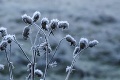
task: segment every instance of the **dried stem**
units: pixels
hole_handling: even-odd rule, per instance
[[[11,62],[10,61],[7,51],[5,49],[6,59],[8,63],[8,65],[10,76],[10,80],[13,80],[13,71],[12,73],[13,66]]]
[[[75,64],[77,58],[81,52],[88,48],[87,46],[86,48],[79,51],[73,58],[72,62],[70,66],[70,70],[69,70],[65,79],[66,80],[68,80],[71,73]]]

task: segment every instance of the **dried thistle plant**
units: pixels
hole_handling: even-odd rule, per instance
[[[48,18],[42,18],[40,22],[40,26],[36,23],[39,19],[40,21],[41,13],[39,11],[35,11],[37,12],[34,12],[32,17],[31,17],[26,14],[22,15],[22,19],[23,21],[26,25],[23,30],[23,34],[22,32],[23,38],[25,40],[30,40],[32,45],[30,49],[31,49],[32,58],[30,59],[21,46],[21,45],[17,40],[15,36],[16,35],[13,35],[7,34],[7,29],[3,27],[0,28],[1,36],[2,36],[2,40],[0,44],[0,50],[5,52],[7,61],[8,62],[8,66],[10,75],[10,80],[14,80],[13,75],[13,71],[14,67],[9,55],[7,54],[10,53],[11,55],[11,47],[12,47],[11,43],[16,43],[28,61],[29,62],[27,66],[28,76],[25,78],[28,80],[35,80],[35,77],[39,77],[40,79],[41,80],[46,80],[47,72],[48,68],[51,67],[56,67],[57,65],[57,61],[53,62],[53,59],[62,41],[65,40],[70,43],[71,46],[74,46],[75,50],[74,48],[73,55],[73,59],[71,65],[66,68],[67,75],[65,79],[66,80],[68,80],[72,71],[74,70],[73,68],[77,58],[81,53],[83,51],[90,47],[91,48],[95,46],[99,43],[97,40],[90,41],[89,42],[87,38],[80,38],[79,44],[77,44],[77,41],[70,35],[69,34],[64,37],[60,40],[58,44],[54,50],[52,50],[51,46],[49,42],[49,37],[51,34],[54,35],[54,31],[58,29],[68,29],[69,27],[69,23],[66,21],[60,21],[57,19],[52,19],[50,22]],[[39,69],[36,69],[37,63],[37,56],[40,56],[41,54],[42,53],[46,56],[45,57],[46,62],[45,70],[43,71]],[[31,39],[32,34],[29,33],[33,33],[31,31],[32,26],[34,28],[35,25],[38,31],[34,40],[33,42]],[[41,38],[45,39],[38,43],[37,40],[40,39],[39,34],[41,31],[44,36]],[[0,64],[0,70],[2,70],[4,69],[4,65]],[[49,54],[51,53],[52,55],[53,56],[49,59],[48,53]],[[7,50],[7,47],[9,47],[9,50]],[[53,51],[54,51],[53,54],[52,51]],[[42,49],[42,52],[41,51]]]

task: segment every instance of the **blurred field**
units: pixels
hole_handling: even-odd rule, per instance
[[[78,42],[81,37],[85,37],[89,39],[90,40],[97,39],[100,43],[95,48],[91,49],[89,49],[82,54],[76,64],[75,67],[76,70],[72,73],[70,80],[119,80],[120,78],[120,0],[0,0],[0,26],[3,26],[8,28],[8,32],[11,34],[15,34],[18,40],[22,45],[24,50],[29,54],[29,57],[31,55],[30,51],[30,47],[31,45],[29,41],[24,41],[22,37],[22,31],[25,25],[22,21],[21,19],[21,15],[25,13],[31,16],[36,10],[41,12],[43,18],[44,17],[48,17],[50,21],[51,19],[56,18],[60,20],[66,20],[70,23],[70,27],[68,30],[62,31],[57,31],[55,35],[50,41],[52,46],[55,47],[58,42],[63,37],[67,34],[71,34]],[[58,65],[56,68],[52,69],[49,70],[47,80],[64,80],[64,79],[66,75],[65,70],[66,66],[70,65],[71,60],[72,56],[73,47],[69,46],[69,44],[65,40],[60,47],[60,49],[57,53],[56,57],[54,58],[58,61]],[[26,75],[28,74],[26,70],[27,68],[26,69],[27,62],[25,58],[21,53],[20,49],[16,46],[18,45],[13,44],[12,53],[13,53],[12,58],[13,63],[14,61],[15,68],[14,72],[15,76],[15,80],[25,80]],[[7,80],[9,76],[8,75],[8,70],[5,69],[4,71],[0,72],[0,80]],[[44,65],[44,56],[41,57],[40,61],[38,56],[38,68],[43,69]],[[0,51],[0,63],[4,63],[7,67],[6,59],[4,57],[4,53]],[[35,34],[36,30],[37,29],[33,30],[33,37]],[[40,21],[38,21],[38,24],[40,24]],[[40,79],[35,79],[38,80]]]

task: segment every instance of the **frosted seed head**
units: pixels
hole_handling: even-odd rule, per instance
[[[4,70],[4,65],[2,64],[0,64],[0,71]]]
[[[43,76],[43,72],[41,70],[37,69],[35,71],[35,75],[39,76],[37,77],[42,77]]]
[[[88,45],[88,39],[86,38],[81,38],[79,42],[80,49],[83,49],[87,47]]]
[[[22,17],[22,19],[26,24],[30,24],[30,26],[33,22],[32,18],[29,16],[26,15],[28,14],[24,14]]]
[[[58,24],[59,20],[57,19],[52,19],[49,26],[52,30],[56,29],[58,26]]]
[[[66,41],[70,42],[72,47],[72,45],[75,46],[76,45],[76,41],[72,36],[68,34],[69,35],[66,35],[65,39],[66,37]]]
[[[8,44],[6,40],[3,40],[0,44],[0,50],[2,51],[6,49]]]
[[[30,32],[30,28],[27,26],[26,26],[23,31],[23,35],[22,33],[24,39],[27,40],[29,37]]]
[[[48,30],[48,27],[47,27],[49,23],[49,22],[48,18],[42,18],[41,23],[42,27],[44,30]]]
[[[3,37],[7,35],[7,28],[1,27],[0,26],[0,30],[2,37]]]
[[[80,50],[81,49],[77,46],[78,47],[75,47],[73,54],[74,57]]]
[[[94,40],[89,42],[89,47],[91,47],[91,48],[95,46],[99,43],[97,40]]]
[[[58,27],[64,29],[70,28],[69,27],[69,23],[66,21],[59,21],[58,23]]]
[[[33,17],[32,15],[33,22],[35,22],[40,18],[41,14],[39,11],[35,11],[37,12],[34,12]]]
[[[10,43],[14,40],[14,36],[16,35],[12,35],[8,34],[9,35],[4,36],[3,40],[5,40],[9,43]]]

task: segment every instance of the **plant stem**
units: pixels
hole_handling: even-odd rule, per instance
[[[12,63],[10,61],[7,51],[5,49],[6,59],[8,63],[9,70],[10,76],[10,80],[13,80],[12,68],[13,70]]]
[[[88,48],[89,47],[87,47],[83,49],[78,52],[73,58],[72,62],[70,66],[71,69],[69,70],[65,79],[66,80],[68,80],[71,73],[75,64],[77,58],[81,52]]]

